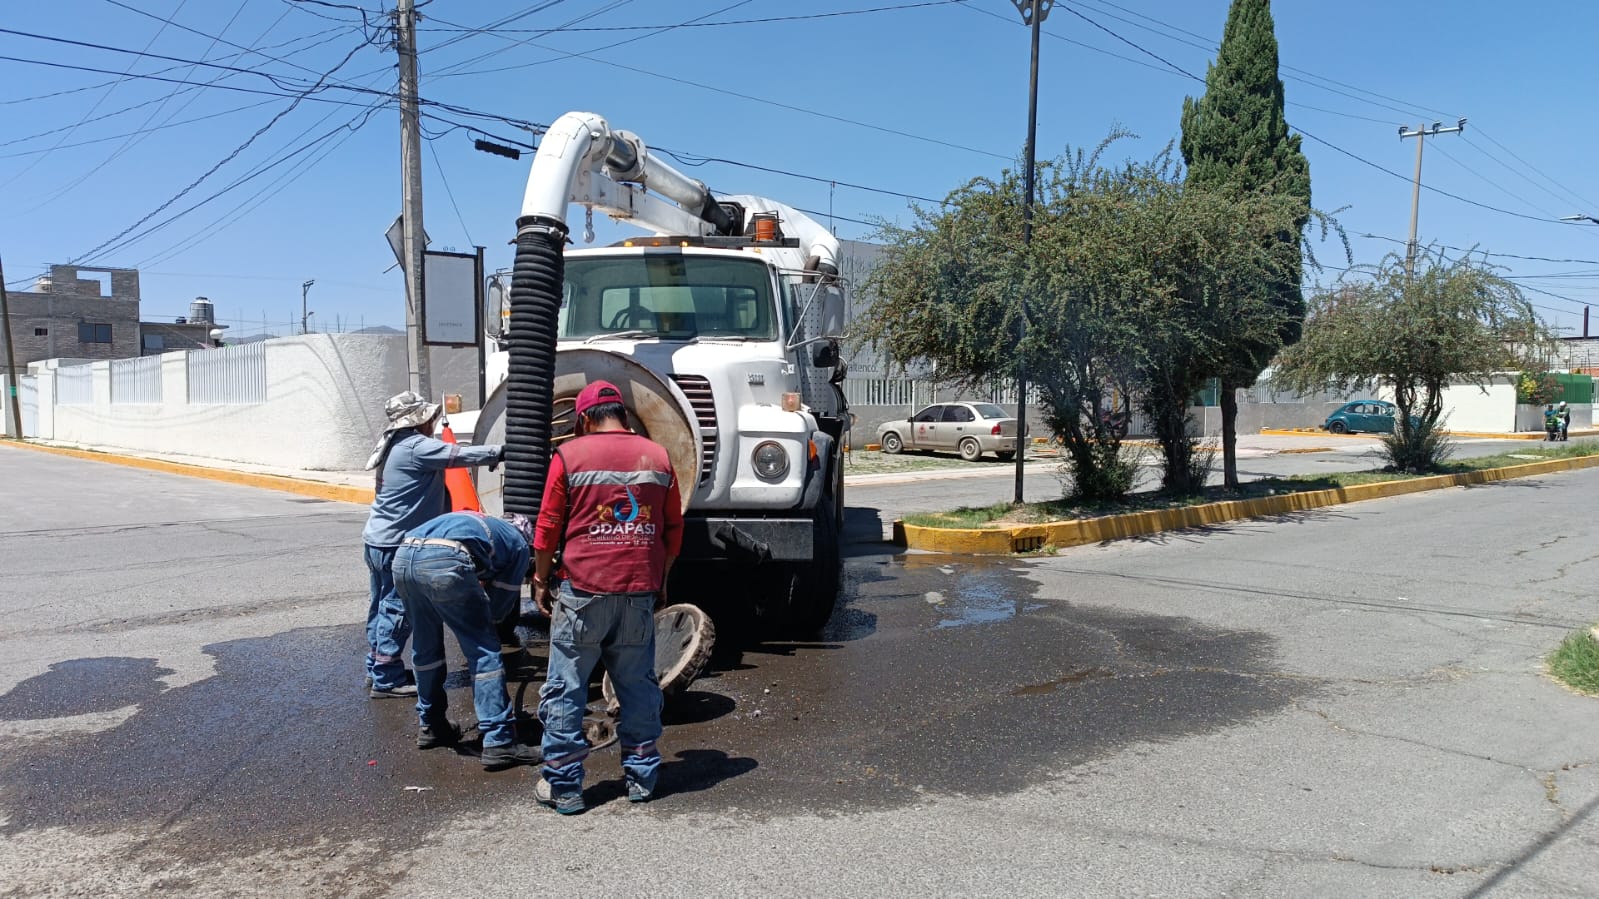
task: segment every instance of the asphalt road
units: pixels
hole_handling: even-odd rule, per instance
[[[641,808],[619,800],[615,750],[598,754],[590,772],[590,813],[564,820],[531,802],[532,771],[483,772],[471,757],[414,750],[407,702],[366,700],[360,685],[365,574],[357,545],[364,509],[0,447],[9,510],[0,543],[0,895],[508,896],[622,892],[646,895],[1395,896],[1593,896],[1599,833],[1599,700],[1575,696],[1542,677],[1538,660],[1569,630],[1599,616],[1591,586],[1599,576],[1591,502],[1599,470],[1412,496],[1013,561],[888,554],[881,545],[855,545],[846,566],[847,598],[820,643],[724,645],[714,668],[669,715],[661,798]],[[519,703],[534,705],[538,673],[516,677]],[[463,679],[454,674],[453,711],[471,717]],[[869,535],[873,512],[851,509],[852,530]]]

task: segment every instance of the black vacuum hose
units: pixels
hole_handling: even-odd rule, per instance
[[[549,466],[557,328],[564,276],[563,252],[568,231],[563,222],[542,215],[519,218],[513,279],[510,294],[509,353],[505,437],[506,466],[503,497],[504,510],[533,517],[538,514]]]

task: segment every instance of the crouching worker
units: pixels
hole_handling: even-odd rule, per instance
[[[646,802],[654,793],[661,758],[655,742],[661,735],[662,694],[654,670],[655,647],[654,606],[664,601],[665,578],[681,547],[683,520],[679,487],[665,448],[626,429],[627,415],[620,390],[606,381],[593,381],[580,392],[575,402],[577,437],[555,451],[550,465],[534,543],[537,562],[533,595],[541,610],[551,616],[548,678],[541,692],[544,765],[535,798],[565,815],[583,811],[584,760],[590,749],[582,724],[594,665],[602,660],[611,677],[620,707],[616,731],[621,745],[628,800]],[[552,590],[553,560],[560,549],[564,579]]]
[[[411,530],[396,551],[393,566],[394,584],[412,628],[412,661],[417,683],[418,749],[457,744],[462,732],[446,715],[444,626],[453,631],[471,670],[474,702],[482,741],[481,763],[488,769],[539,762],[539,748],[516,742],[515,711],[508,698],[496,622],[519,606],[521,587],[529,571],[532,521],[516,514],[502,520],[470,512],[444,514]]]

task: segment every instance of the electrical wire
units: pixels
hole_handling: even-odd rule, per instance
[[[472,238],[468,227],[457,203],[440,160],[433,143],[429,141],[427,146],[432,157],[437,171],[453,210],[467,240],[469,246],[477,246]]]
[[[547,29],[493,29],[498,34],[532,33],[547,34],[559,32],[564,33],[640,31],[668,28],[703,28],[816,20],[968,3],[971,0],[929,0],[923,2],[849,10],[711,22],[696,22],[673,25],[634,25],[618,26],[562,27]],[[464,26],[453,25],[447,28],[427,29],[433,31],[480,30]]]
[[[77,257],[74,261],[81,262],[94,259],[101,251],[114,244],[145,223],[171,206],[248,148],[259,138],[295,109],[328,78],[349,62],[360,50],[369,45],[368,40],[363,40],[350,50],[326,75],[304,91],[224,157],[159,206],[88,252]]]
[[[222,117],[257,108],[274,103],[275,97],[256,102],[182,120],[169,122],[164,124],[53,147],[19,151],[0,155],[0,159],[13,158],[42,154],[102,143],[138,135],[145,135],[159,131]]]
[[[1529,207],[1537,210],[1552,219],[1558,219],[1558,215],[1539,205],[1513,192],[1465,163],[1445,148],[1442,142],[1435,141],[1432,145],[1432,149],[1457,166],[1498,190],[1507,196]]]
[[[108,88],[81,117],[86,119],[93,115],[99,108],[132,74],[133,68],[145,54],[139,51],[135,57]],[[31,161],[19,171],[0,183],[0,187],[4,187],[18,180],[34,168],[44,158],[42,156]],[[166,27],[164,24],[145,44],[144,51],[148,51],[164,32]],[[81,119],[79,124],[66,131],[57,142],[58,145],[67,141],[83,123]],[[176,11],[181,10],[188,0],[181,0]]]

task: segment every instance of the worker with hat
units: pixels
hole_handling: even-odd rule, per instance
[[[593,380],[576,396],[576,437],[560,446],[552,456],[534,539],[535,573],[533,580],[535,602],[551,619],[548,675],[541,691],[540,718],[544,727],[542,777],[536,785],[536,799],[565,815],[583,811],[584,760],[591,748],[582,729],[590,679],[596,663],[604,662],[620,705],[617,723],[628,800],[642,803],[653,796],[659,769],[662,695],[654,669],[655,647],[654,609],[665,601],[665,578],[680,551],[683,527],[681,494],[668,453],[661,445],[628,430],[623,394],[613,383]],[[560,583],[552,583],[555,554],[561,553]]]
[[[516,711],[509,699],[496,624],[519,607],[522,588],[529,570],[533,522],[520,514],[493,519],[478,512],[451,512],[427,521],[410,531],[394,554],[393,569],[395,586],[413,631],[412,658],[416,681],[419,750],[458,744],[462,736],[460,727],[446,717],[444,627],[454,632],[471,673],[475,711],[482,744],[480,761],[487,770],[540,761],[539,748],[516,740]]]
[[[402,655],[411,628],[395,590],[392,569],[395,552],[410,531],[429,520],[450,511],[444,473],[447,468],[488,465],[491,469],[505,458],[501,445],[461,446],[432,437],[442,409],[414,392],[406,391],[391,397],[384,406],[389,423],[365,467],[375,471],[375,495],[363,536],[370,587],[367,627],[369,653],[366,660],[369,695],[374,698],[416,696],[415,676],[405,668]]]

